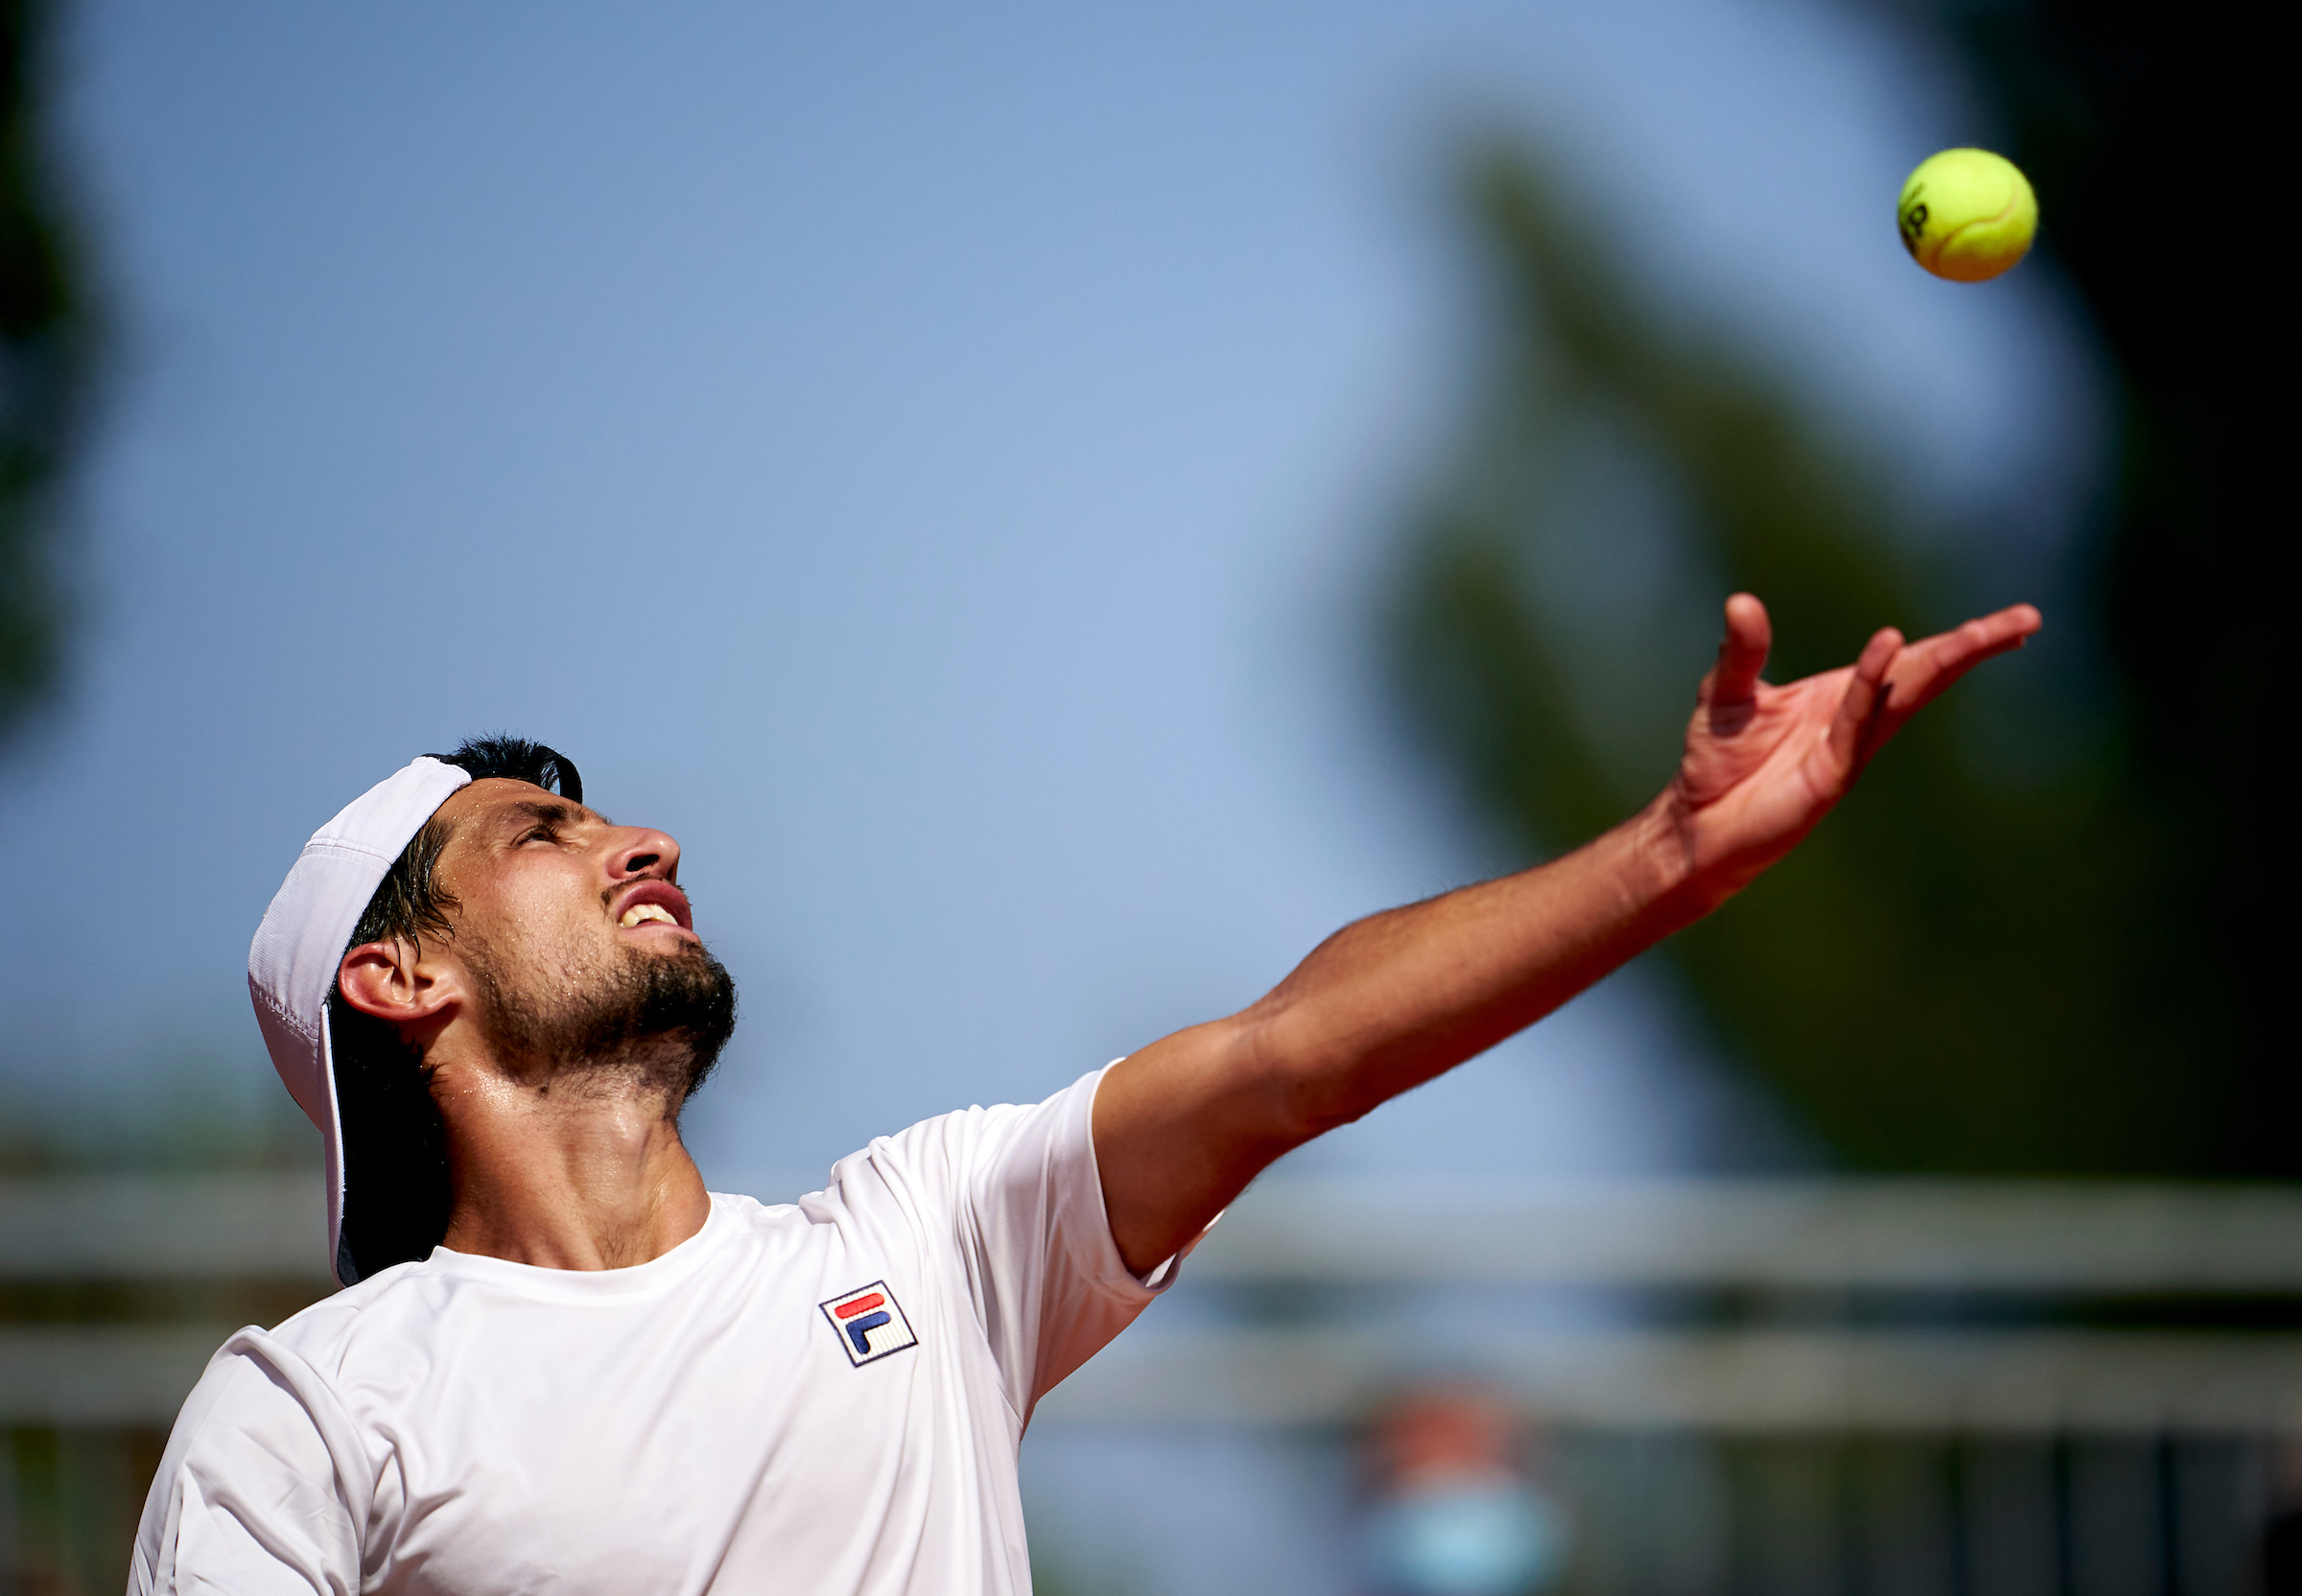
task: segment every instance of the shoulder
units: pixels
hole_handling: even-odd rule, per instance
[[[171,1442],[171,1451],[240,1450],[249,1446],[270,1454],[309,1462],[311,1443],[332,1454],[357,1455],[364,1451],[338,1376],[341,1316],[317,1313],[337,1303],[331,1299],[268,1331],[251,1326],[232,1334],[214,1354],[179,1414]]]
[[[977,1105],[924,1120],[891,1136],[879,1138],[834,1168],[834,1181],[866,1165],[886,1170],[976,1163],[1007,1154],[1024,1142],[1034,1144],[1087,1137],[1095,1090],[1104,1071],[1098,1068],[1037,1103]]]
[[[136,1537],[131,1589],[175,1590],[188,1572],[207,1582],[200,1587],[258,1590],[343,1588],[342,1572],[356,1569],[364,1505],[373,1494],[374,1471],[356,1428],[325,1375],[270,1332],[251,1327],[235,1332],[214,1355],[179,1413],[155,1473]]]
[[[250,1326],[233,1333],[212,1356],[177,1416],[172,1450],[199,1444],[203,1436],[222,1431],[288,1429],[326,1432],[336,1429],[346,1412],[339,1382],[348,1354],[374,1326],[375,1310],[381,1305],[388,1318],[409,1293],[408,1276],[421,1265],[402,1265],[316,1303],[269,1330]]]
[[[235,1428],[285,1419],[305,1408],[315,1395],[326,1401],[326,1383],[293,1348],[275,1339],[270,1332],[251,1326],[233,1333],[212,1356],[178,1415],[175,1435],[180,1441],[195,1442],[204,1433],[217,1427]]]
[[[1065,1185],[1079,1166],[1092,1171],[1092,1104],[1102,1071],[1097,1069],[1039,1103],[975,1106],[920,1121],[893,1135],[881,1137],[835,1163],[824,1189],[800,1200],[799,1211],[813,1219],[897,1217],[918,1229],[942,1233],[958,1211],[974,1208],[987,1192],[1019,1184],[1035,1187]]]
[[[436,1311],[441,1288],[440,1270],[425,1259],[393,1266],[307,1306],[268,1332],[244,1331],[225,1347],[227,1351],[252,1334],[259,1339],[247,1343],[248,1351],[273,1355],[284,1353],[318,1371],[336,1371],[364,1341],[405,1334],[410,1320],[424,1318]]]

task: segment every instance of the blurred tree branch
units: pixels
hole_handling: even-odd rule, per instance
[[[1760,593],[1775,615],[1775,681],[1846,662],[1878,623],[1930,631],[1965,610],[1956,572],[1920,563],[1891,487],[1815,416],[1721,343],[1663,323],[1525,153],[1496,146],[1468,163],[1466,200],[1493,286],[1492,362],[1464,437],[1412,528],[1393,608],[1392,654],[1410,716],[1485,810],[1538,848],[1568,846],[1628,813],[1666,778],[1690,692],[1717,635],[1717,601],[1738,587]],[[1772,1082],[1847,1160],[1863,1166],[1991,1171],[2288,1173],[2302,1162],[2284,1133],[2274,1035],[2213,927],[2189,927],[2215,810],[2170,804],[2148,744],[2112,736],[2026,786],[1984,781],[1961,752],[1973,686],[1916,721],[1803,851],[1716,918],[1665,949],[1730,1049]]]
[[[0,0],[0,739],[14,730],[57,679],[69,607],[61,569],[59,495],[84,418],[93,350],[93,328],[43,115],[42,72],[51,15],[42,0]]]

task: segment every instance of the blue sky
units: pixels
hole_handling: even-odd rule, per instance
[[[1450,139],[1497,119],[1543,139],[1664,299],[1731,323],[1933,492],[2035,503],[2049,537],[2100,416],[2070,309],[2043,270],[1973,291],[1927,280],[1901,256],[1890,214],[1902,175],[1934,148],[1992,137],[1924,41],[1796,0],[949,9],[89,3],[65,39],[61,106],[116,326],[113,383],[81,497],[89,612],[67,701],[0,769],[0,819],[71,883],[0,930],[1,1090],[59,1102],[129,1100],[197,1054],[245,1093],[271,1091],[242,985],[247,938],[303,836],[373,779],[476,728],[515,728],[570,751],[599,806],[680,836],[702,927],[743,983],[746,1025],[690,1128],[710,1172],[816,1171],[871,1134],[962,1103],[1038,1096],[1157,1033],[1246,1003],[1337,924],[1497,864],[1386,722],[1363,631],[1387,540],[1462,391],[1470,327],[1442,182]],[[1707,1097],[1655,991],[1612,991],[1319,1151],[1324,1167],[1575,1173],[1665,1166],[1698,1156]]]

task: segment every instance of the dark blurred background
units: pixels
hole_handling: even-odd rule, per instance
[[[1776,680],[1843,663],[1880,622],[1920,633],[2021,598],[2047,608],[2047,634],[1916,723],[1795,860],[1540,1034],[1304,1158],[1298,1173],[1366,1180],[1889,1176],[2280,1183],[2299,1163],[2275,1007],[2296,843],[2272,814],[2290,513],[2270,495],[2290,321],[2271,293],[2269,55],[2215,7],[1707,3],[1536,12],[1357,8],[1096,25],[1020,13],[972,32],[912,16],[902,40],[736,19],[324,23],[251,6],[209,29],[144,4],[0,4],[0,801],[35,885],[0,948],[0,1224],[7,1224],[0,1592],[106,1587],[162,1426],[129,1396],[49,1399],[82,1343],[283,1312],[317,1287],[289,1263],[154,1286],[150,1262],[73,1265],[43,1236],[125,1179],[298,1180],[313,1152],[236,1007],[241,942],[302,833],[411,748],[505,721],[576,749],[595,786],[650,806],[716,867],[752,1049],[695,1138],[715,1181],[797,1190],[881,1117],[1044,1091],[1160,1031],[1246,1000],[1343,917],[1571,846],[1641,805],[1664,778],[1727,592],[1757,591],[1775,616]],[[2285,1497],[2283,1409],[2234,1423],[2175,1403],[2106,1452],[2031,1419],[2013,1453],[1787,1420],[1802,1440],[1570,1419],[1547,1469],[1577,1589],[1824,1588],[1875,1551],[1772,1561],[1752,1548],[1845,1516],[1861,1479],[1901,1479],[1896,1535],[1948,1537],[1901,1588],[2007,1589],[1961,1516],[1993,1467],[2043,1481],[2041,1589],[2257,1588]],[[1149,1430],[1100,1396],[1036,1443],[1033,1512],[1050,1590],[1206,1589],[1206,1567],[1112,1502],[1206,1522],[1205,1544],[1266,1591],[1350,1585],[1350,1436],[1373,1387],[1269,1440]],[[1814,1294],[1809,1287],[1527,1297],[1524,1325],[1658,1323],[1893,1319],[2244,1334],[2281,1357],[2302,1290],[2226,1285]],[[1897,256],[1890,211],[1907,168],[1953,142],[2002,150],[2041,195],[2039,248],[2001,284],[1938,285]],[[1215,1262],[1206,1296],[1166,1304],[1184,1329],[1391,1335],[1381,1301]],[[1651,1490],[1761,1527],[1640,1584],[1606,1557]],[[2088,1469],[2136,1481],[2155,1549],[2086,1561]],[[296,1186],[198,1187],[219,1203]]]
[[[1958,51],[1982,104],[1976,129],[2031,173],[2050,210],[2032,271],[2067,277],[2113,375],[2115,421],[2078,538],[2045,555],[2003,514],[1932,527],[1885,467],[1892,437],[1850,435],[1733,332],[1658,308],[1538,149],[1506,138],[1468,153],[1457,191],[1468,235],[1485,269],[1490,336],[1477,398],[1418,516],[1390,612],[1395,665],[1410,717],[1477,803],[1533,848],[1568,847],[1633,809],[1666,778],[1707,643],[1701,622],[1729,591],[1756,591],[1773,609],[1778,680],[1843,664],[1882,618],[1917,636],[2032,593],[2048,605],[2055,636],[2024,669],[1979,681],[1896,746],[1854,805],[1742,901],[1663,951],[1725,1049],[1766,1079],[1844,1164],[1891,1170],[2290,1177],[2300,1167],[2282,1009],[2296,845],[2261,809],[2274,792],[2290,518],[2272,484],[2290,323],[2271,309],[2272,253],[2248,239],[2279,137],[2235,43],[2207,12],[2004,4],[1910,13]],[[1733,173],[1757,220],[1784,201],[1757,174]],[[2182,222],[2159,244],[2146,219],[2177,194]]]

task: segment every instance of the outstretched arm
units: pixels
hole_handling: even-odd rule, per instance
[[[1330,937],[1269,995],[1237,1015],[1173,1034],[1127,1058],[1108,1074],[1095,1100],[1093,1137],[1113,1233],[1130,1269],[1147,1271],[1197,1234],[1263,1167],[1287,1151],[1442,1073],[1535,1021],[1672,932],[1701,918],[1789,852],[1849,789],[1868,761],[1908,717],[1983,660],[2019,645],[2042,623],[2034,608],[2017,605],[1913,645],[1891,628],[1874,634],[1854,665],[1777,688],[1759,679],[1772,640],[1766,610],[1751,595],[1728,599],[1725,642],[1700,691],[1678,775],[1644,811],[1550,864],[1363,919]]]

